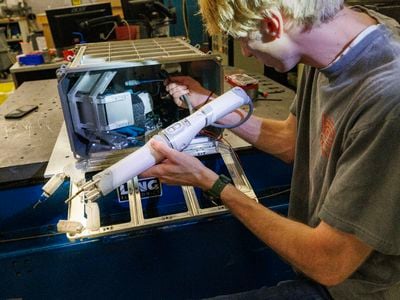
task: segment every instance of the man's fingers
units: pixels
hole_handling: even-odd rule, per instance
[[[166,91],[172,96],[174,101],[177,106],[182,107],[186,107],[186,103],[185,103],[179,99],[184,95],[185,95],[189,94],[189,90],[187,86],[182,85],[178,85],[174,83],[172,83],[166,86]]]
[[[189,93],[189,91],[187,90],[181,90],[176,92],[175,92],[171,94],[174,99],[180,99],[180,97],[184,95],[188,95]]]
[[[141,173],[141,174],[138,176],[143,178],[150,177],[158,177],[160,176],[160,172],[159,167],[161,166],[156,165]]]
[[[173,163],[176,159],[176,156],[180,154],[181,153],[171,148],[164,144],[164,143],[152,140],[151,143],[151,147],[156,151],[163,155],[166,158],[172,161]]]
[[[177,83],[178,82],[171,82],[166,85],[166,90],[169,91],[173,90],[177,88],[186,87],[186,85]]]
[[[180,93],[185,92],[183,93],[188,93],[189,91],[188,87],[184,85],[177,85],[173,86],[169,85],[168,88],[169,86],[168,90],[166,87],[167,92],[171,94]]]
[[[161,183],[168,183],[172,182],[176,180],[175,176],[167,175],[169,170],[168,166],[164,164],[160,164],[152,167],[145,171],[140,174],[139,175],[140,178],[144,178],[155,177],[159,179]]]

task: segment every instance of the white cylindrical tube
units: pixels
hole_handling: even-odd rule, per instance
[[[60,173],[52,176],[50,180],[42,187],[43,193],[46,197],[50,197],[60,186],[64,181],[66,176],[65,175],[64,173]]]
[[[148,142],[144,146],[111,166],[103,171],[93,176],[93,181],[100,180],[96,184],[97,188],[101,191],[102,195],[106,195],[119,186],[125,183],[162,160],[163,157],[152,149]],[[168,145],[168,144],[161,136],[155,136],[151,139],[156,139]]]
[[[164,129],[161,133],[168,141],[174,150],[181,151],[187,147],[195,136],[199,133],[200,130],[206,126],[206,116],[202,112],[198,111],[190,115],[184,119],[177,122]]]
[[[173,124],[165,129],[158,135],[151,138],[165,143],[166,145],[179,151],[182,151],[202,128],[212,123],[243,105],[249,103],[251,100],[243,89],[236,87],[217,98],[208,104],[204,105],[200,110],[186,118]],[[161,161],[163,157],[152,149],[148,142],[144,146],[93,177],[93,181],[99,181],[95,184],[102,194],[105,195],[133,178],[154,165]]]
[[[243,105],[248,104],[251,100],[247,94],[243,89],[239,87],[235,87],[215,99],[209,103],[203,106],[199,111],[201,111],[208,116],[207,119],[207,126],[215,122],[219,119],[230,113]]]

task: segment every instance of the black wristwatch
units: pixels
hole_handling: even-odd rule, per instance
[[[232,182],[230,178],[229,178],[223,174],[220,174],[219,177],[210,189],[204,192],[209,196],[210,196],[214,198],[220,198],[220,195],[222,191],[225,187],[228,184]]]

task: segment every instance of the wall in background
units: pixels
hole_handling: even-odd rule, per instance
[[[67,6],[71,6],[71,0],[43,0],[39,1],[35,0],[25,0],[28,5],[32,7],[33,14],[34,13],[42,13],[47,9],[60,7]],[[91,0],[81,0],[81,4],[85,4],[95,3],[99,1]]]
[[[204,33],[203,26],[202,18],[198,13],[199,9],[197,0],[187,0],[187,14],[189,21],[189,38],[192,45],[201,44],[208,42],[208,36]],[[185,31],[183,23],[182,0],[171,0],[172,5],[176,7],[177,19],[177,24],[172,26],[171,27],[171,35],[178,36],[186,36]],[[168,3],[168,1],[164,1],[164,3]]]
[[[208,37],[203,31],[203,25],[201,17],[198,13],[199,9],[198,5],[197,0],[187,0],[187,14],[189,21],[189,38],[192,45],[198,44],[202,44],[208,42]],[[47,9],[60,7],[67,6],[71,6],[71,0],[44,0],[40,1],[34,0],[25,0],[28,5],[32,7],[32,12],[36,14],[43,13]],[[186,36],[185,28],[183,21],[182,0],[164,0],[164,2],[167,6],[170,3],[176,7],[177,17],[177,25],[171,25],[170,32],[171,36]],[[112,2],[113,6],[120,6],[120,2],[116,0],[111,1],[91,0],[81,0],[81,4],[87,4],[101,2]]]

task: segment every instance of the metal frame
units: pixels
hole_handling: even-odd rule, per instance
[[[88,218],[85,217],[85,204],[83,196],[74,198],[69,204],[68,213],[68,221],[81,223],[83,229],[80,233],[67,233],[68,238],[72,240],[97,237],[112,234],[154,226],[165,225],[172,222],[182,221],[196,219],[202,217],[211,216],[227,212],[227,208],[223,205],[207,208],[201,208],[195,192],[194,188],[190,186],[183,186],[182,190],[187,209],[187,211],[179,213],[150,218],[145,218],[143,213],[142,200],[140,195],[137,176],[128,182],[129,204],[130,221],[125,223],[115,224],[100,227],[94,230],[89,229]],[[237,189],[258,202],[256,196],[239,163],[233,150],[228,146],[222,143],[216,141],[200,142],[197,141],[189,146],[185,151],[191,155],[202,156],[219,153],[223,160]],[[80,171],[76,178],[71,178],[71,187],[70,194],[75,193],[82,181],[85,173],[94,170],[93,166]],[[102,169],[96,168],[99,172]]]

